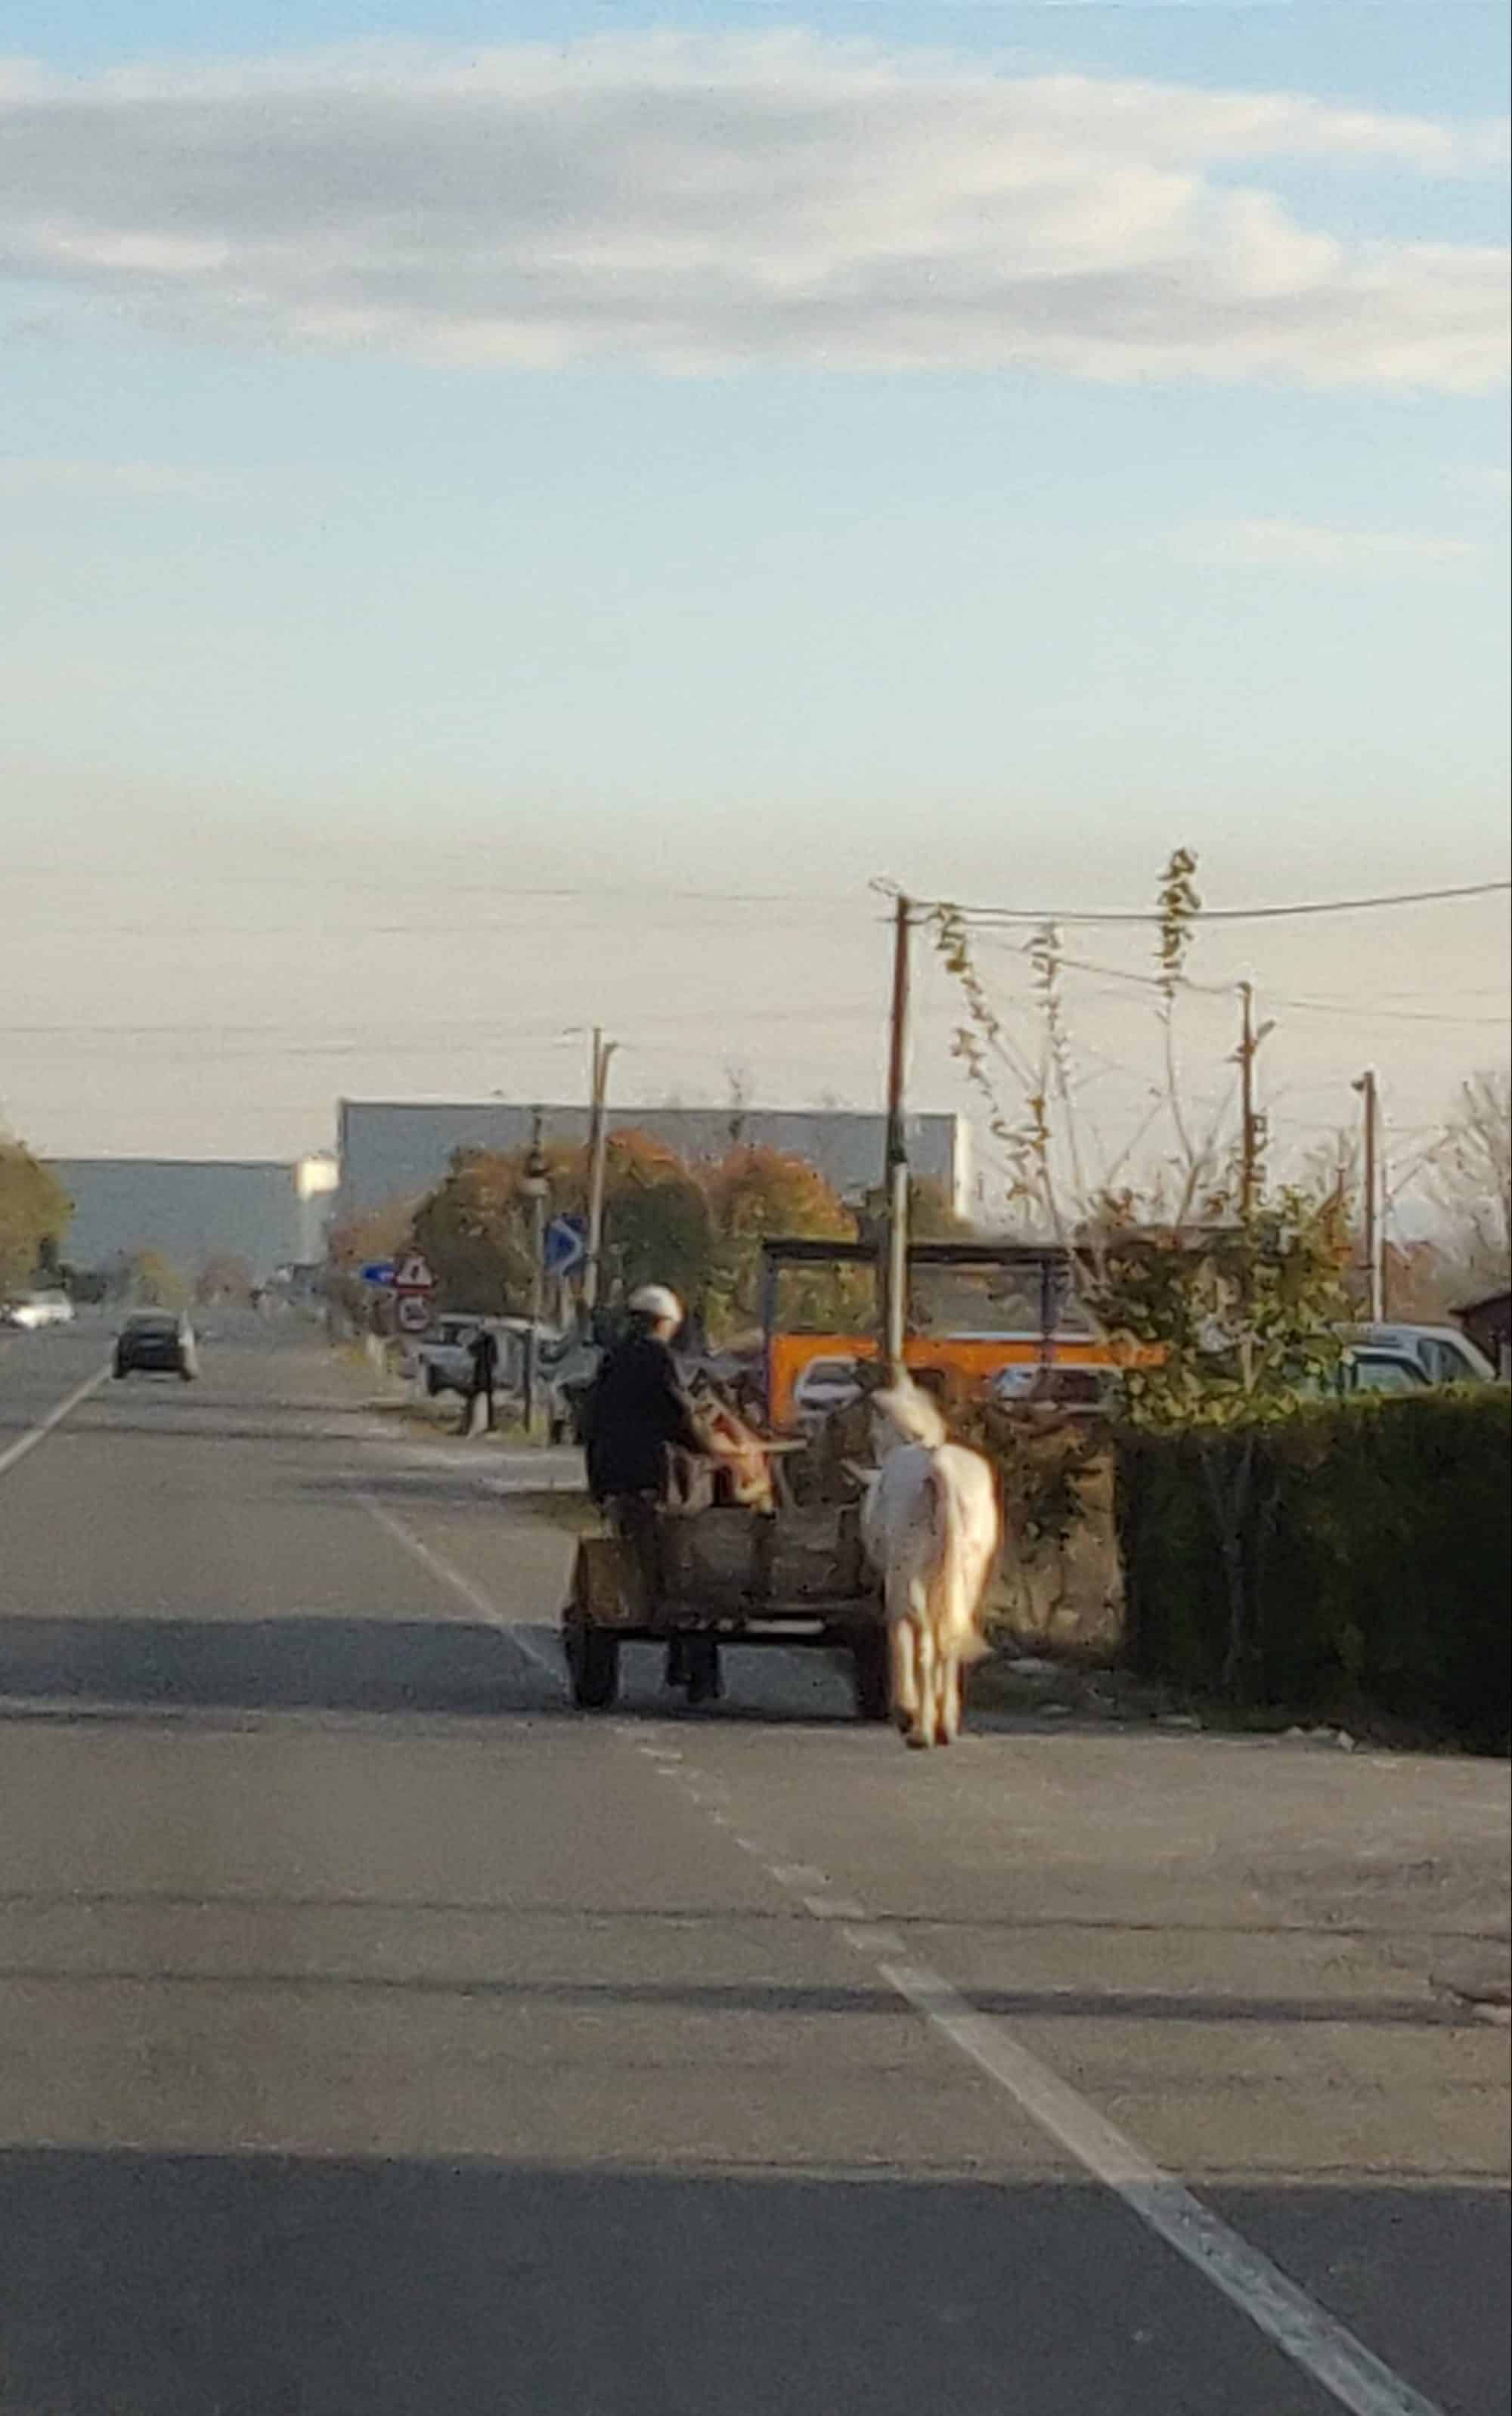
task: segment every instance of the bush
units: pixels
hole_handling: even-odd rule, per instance
[[[1369,1396],[1310,1405],[1238,1430],[1124,1434],[1118,1442],[1117,1513],[1131,1658],[1142,1672],[1200,1690],[1217,1690],[1227,1671],[1240,1699],[1323,1713],[1361,1705],[1485,1750],[1506,1752],[1509,1729],[1509,1445],[1512,1442],[1512,1394],[1489,1386],[1403,1397]],[[1234,1571],[1226,1565],[1214,1502],[1245,1498]],[[1234,1574],[1241,1587],[1246,1650],[1236,1668],[1230,1649]],[[1247,1489],[1232,1482],[1244,1450],[1254,1456]]]

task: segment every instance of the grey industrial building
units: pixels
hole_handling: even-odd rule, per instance
[[[362,1215],[396,1200],[418,1199],[444,1178],[454,1152],[468,1147],[502,1153],[520,1149],[530,1140],[532,1108],[500,1101],[446,1102],[342,1100],[339,1108],[340,1216]],[[738,1113],[738,1138],[747,1144],[791,1153],[813,1165],[845,1200],[857,1200],[883,1180],[885,1120],[882,1114],[839,1110],[775,1110],[753,1109]],[[733,1136],[730,1108],[627,1107],[610,1111],[611,1129],[642,1129],[690,1161],[718,1159],[730,1148]],[[969,1126],[958,1114],[912,1115],[906,1128],[914,1172],[942,1185],[962,1216],[970,1210]],[[582,1105],[550,1105],[542,1110],[547,1139],[581,1144],[587,1137],[588,1110]]]
[[[119,1255],[152,1248],[188,1275],[214,1255],[244,1260],[255,1277],[265,1280],[281,1266],[323,1258],[325,1218],[330,1202],[310,1171],[327,1167],[330,1161],[231,1161],[102,1157],[51,1160],[51,1169],[74,1204],[62,1253],[68,1265],[98,1270]]]

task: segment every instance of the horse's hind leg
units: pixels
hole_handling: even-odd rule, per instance
[[[960,1659],[956,1654],[941,1653],[936,1660],[936,1715],[935,1733],[937,1744],[947,1744],[953,1743],[960,1732],[961,1714],[961,1679]]]
[[[906,1742],[914,1748],[927,1748],[934,1743],[937,1725],[938,1660],[928,1626],[922,1623],[914,1628],[914,1646],[917,1666],[917,1681],[913,1716],[906,1731]]]
[[[892,1621],[889,1630],[893,1715],[900,1729],[906,1731],[917,1726],[920,1713],[919,1679],[915,1646],[915,1632],[912,1621],[904,1617]]]

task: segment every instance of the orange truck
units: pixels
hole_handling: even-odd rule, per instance
[[[1005,1367],[1049,1362],[1058,1366],[1109,1367],[1120,1364],[1120,1355],[1101,1340],[1083,1332],[1057,1333],[1046,1337],[1037,1333],[1007,1332],[990,1334],[913,1336],[905,1343],[905,1362],[915,1374],[937,1373],[948,1399],[955,1400],[978,1393]],[[775,1333],[766,1345],[766,1399],[771,1425],[779,1431],[799,1423],[801,1383],[806,1371],[824,1364],[873,1360],[879,1348],[875,1336],[806,1332]]]
[[[1001,1331],[915,1333],[905,1343],[906,1364],[919,1373],[936,1372],[948,1397],[957,1400],[979,1392],[1005,1367],[1049,1363],[1063,1367],[1112,1367],[1131,1357],[1083,1329],[1066,1331],[1060,1319],[1070,1273],[1067,1253],[1052,1246],[992,1242],[937,1241],[910,1245],[909,1269],[990,1271],[1012,1281],[1020,1296],[1038,1294],[1040,1323]],[[762,1318],[767,1415],[775,1429],[790,1428],[819,1404],[822,1376],[829,1372],[842,1384],[848,1363],[875,1358],[879,1346],[875,1334],[784,1329],[781,1315],[781,1278],[785,1269],[876,1266],[875,1250],[866,1244],[794,1239],[771,1239],[764,1244]],[[806,1373],[811,1369],[815,1398],[807,1398]]]

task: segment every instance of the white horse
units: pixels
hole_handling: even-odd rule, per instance
[[[961,1725],[961,1665],[984,1654],[980,1610],[1000,1545],[1000,1520],[993,1472],[978,1454],[948,1441],[944,1418],[926,1395],[907,1381],[872,1397],[873,1437],[879,1468],[868,1476],[861,1532],[867,1555],[882,1578],[889,1638],[893,1714],[911,1747],[952,1743]]]

